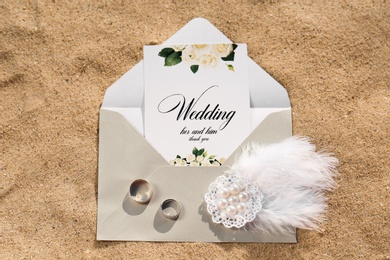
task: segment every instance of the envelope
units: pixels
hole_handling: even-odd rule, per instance
[[[257,242],[296,243],[296,230],[283,233],[262,233],[233,228],[229,229],[220,224],[213,223],[207,210],[203,198],[208,189],[209,184],[231,166],[246,144],[253,142],[266,143],[278,142],[292,135],[292,123],[290,102],[286,90],[251,59],[248,56],[249,70],[250,96],[252,132],[225,162],[221,167],[185,167],[171,166],[145,139],[143,135],[143,66],[142,61],[126,73],[106,91],[100,112],[99,142],[98,191],[97,240],[148,241],[213,242]],[[191,21],[165,42],[165,45],[199,43],[232,43],[229,39],[208,21],[200,17]],[[135,203],[129,196],[129,186],[135,179],[145,179],[153,186],[153,195],[148,204]],[[175,221],[164,218],[158,210],[164,199],[175,198],[182,206],[181,214]]]

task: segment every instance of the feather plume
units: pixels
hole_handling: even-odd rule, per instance
[[[258,184],[264,195],[262,202],[262,209],[256,216],[255,221],[246,226],[247,229],[251,229],[269,232],[281,232],[295,228],[311,229],[318,230],[320,224],[324,219],[324,214],[326,211],[326,202],[325,191],[332,190],[336,187],[336,183],[333,178],[336,174],[336,168],[338,164],[338,160],[329,153],[321,152],[317,152],[314,144],[310,143],[309,138],[293,136],[281,142],[267,145],[262,145],[254,143],[245,148],[243,152],[236,162],[227,173],[241,175],[249,180]]]

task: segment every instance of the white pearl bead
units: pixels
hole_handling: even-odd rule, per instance
[[[222,210],[223,209],[225,209],[228,205],[228,201],[225,199],[221,199],[217,201],[218,208]]]
[[[236,209],[240,212],[244,212],[246,209],[246,204],[244,203],[238,203],[236,207]]]
[[[234,205],[238,203],[239,201],[237,197],[236,196],[232,196],[228,198],[228,201],[230,205]]]
[[[222,188],[219,192],[220,197],[225,198],[229,197],[230,194],[228,189],[226,188]]]
[[[245,202],[249,200],[249,194],[245,192],[241,192],[238,196],[238,197],[241,202]]]
[[[220,216],[222,220],[226,220],[227,216],[225,212],[221,212]]]
[[[240,191],[240,186],[236,184],[232,184],[234,185],[231,185],[229,189],[230,193],[234,195],[239,193]]]
[[[225,211],[229,216],[234,216],[237,212],[236,208],[233,206],[231,205],[227,207]]]

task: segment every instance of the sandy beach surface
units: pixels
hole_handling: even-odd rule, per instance
[[[390,1],[376,1],[258,1],[254,0],[240,1],[136,1],[114,0],[85,1],[39,0],[2,0],[0,4],[0,259],[390,259],[390,163]],[[235,42],[247,43],[249,56],[286,88],[292,103],[294,134],[311,137],[318,148],[334,152],[340,161],[337,190],[329,195],[327,219],[321,232],[298,230],[298,244],[242,244],[123,242],[96,242],[98,131],[99,110],[106,89],[143,58],[143,45],[160,44],[195,17],[206,18]]]

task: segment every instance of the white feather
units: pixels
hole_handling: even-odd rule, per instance
[[[245,148],[242,154],[237,161],[228,172],[231,174],[239,174],[258,184],[261,190],[265,196],[262,202],[263,206],[262,210],[258,213],[254,222],[246,228],[272,232],[288,230],[292,228],[319,229],[319,225],[324,219],[324,214],[326,210],[326,198],[323,192],[334,189],[336,184],[333,178],[336,173],[336,168],[338,164],[338,160],[330,154],[322,152],[316,152],[315,146],[311,144],[308,138],[300,137],[291,137],[279,143],[266,145],[252,144]]]

